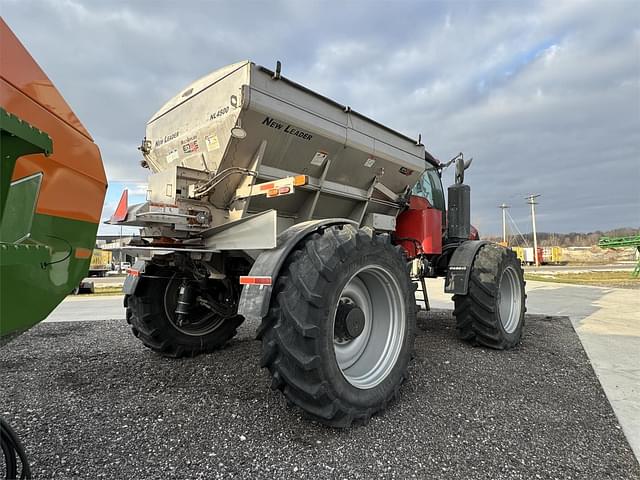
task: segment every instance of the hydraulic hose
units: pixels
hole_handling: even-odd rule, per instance
[[[32,477],[28,461],[23,447],[16,433],[4,420],[0,418],[0,445],[5,458],[6,470],[6,479],[17,479],[18,465],[18,458],[22,466],[20,476],[20,480],[30,480]]]

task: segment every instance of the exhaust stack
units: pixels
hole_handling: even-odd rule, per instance
[[[471,234],[470,211],[470,186],[463,183],[464,181],[464,171],[470,166],[472,159],[465,161],[461,153],[456,159],[456,163],[455,184],[448,187],[448,201],[449,199],[447,230],[449,240],[465,241],[469,239]]]

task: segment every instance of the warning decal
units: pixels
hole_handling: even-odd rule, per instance
[[[205,137],[205,140],[207,151],[211,152],[219,149],[220,148],[220,144],[217,136],[215,133],[213,134]]]

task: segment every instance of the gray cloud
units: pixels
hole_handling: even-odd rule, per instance
[[[583,231],[640,225],[640,12],[635,1],[591,2],[298,2],[119,2],[7,0],[1,2],[5,19],[64,94],[101,147],[109,178],[118,181],[143,182],[147,172],[139,167],[136,147],[143,135],[146,120],[172,95],[199,77],[223,65],[248,58],[269,66],[282,59],[285,75],[409,135],[421,133],[430,152],[444,160],[461,150],[476,160],[467,177],[473,192],[473,220],[483,232],[499,232],[500,213],[496,206],[504,201],[513,205],[512,213],[524,231],[528,230],[527,206],[523,197],[530,192],[541,193],[539,230]],[[445,173],[445,182],[451,182],[451,172]]]

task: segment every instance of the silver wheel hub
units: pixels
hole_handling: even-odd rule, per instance
[[[404,342],[406,323],[405,300],[396,276],[382,266],[372,265],[358,270],[349,280],[341,293],[334,318],[334,350],[338,366],[346,380],[355,387],[362,389],[370,389],[381,383],[391,372],[397,361]]]
[[[504,330],[508,333],[513,333],[517,328],[520,321],[522,310],[522,286],[517,273],[514,267],[509,265],[504,270],[500,280],[498,296],[499,294],[499,299],[498,303],[500,318]]]

